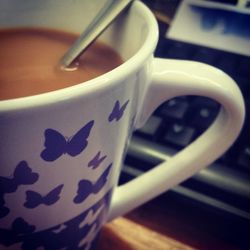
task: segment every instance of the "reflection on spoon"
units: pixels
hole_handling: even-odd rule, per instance
[[[72,72],[77,70],[78,69],[80,64],[78,63],[80,62],[75,61],[73,62],[69,65],[66,67],[64,66],[66,65],[60,65],[60,69],[66,71]]]

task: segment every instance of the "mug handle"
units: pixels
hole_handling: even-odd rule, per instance
[[[153,61],[153,70],[152,81],[145,96],[143,104],[137,120],[137,128],[141,127],[156,108],[161,104],[167,100],[174,97],[184,95],[194,95],[205,96],[219,102],[222,106],[218,116],[212,125],[200,136],[192,143],[167,161],[160,164],[153,169],[149,171],[129,182],[115,188],[111,203],[108,221],[126,213],[164,192],[195,174],[198,171],[212,163],[217,158],[227,150],[237,137],[243,125],[245,112],[243,98],[239,89],[235,82],[226,74],[217,68],[201,63],[189,61],[185,61],[155,58]]]

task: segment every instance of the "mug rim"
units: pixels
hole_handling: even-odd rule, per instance
[[[148,33],[143,43],[137,51],[130,58],[125,61],[120,65],[114,69],[97,77],[87,81],[83,84],[81,83],[64,88],[52,91],[34,95],[4,100],[0,100],[0,112],[8,111],[21,110],[48,105],[55,103],[62,102],[74,98],[95,92],[107,87],[111,87],[117,83],[115,82],[121,81],[125,79],[128,73],[131,74],[143,65],[148,57],[152,54],[156,46],[158,39],[158,27],[157,22],[153,14],[147,6],[143,3],[139,1],[134,1],[132,8],[136,8],[138,12],[142,15],[148,27]]]

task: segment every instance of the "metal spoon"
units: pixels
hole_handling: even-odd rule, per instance
[[[133,0],[109,0],[107,4],[101,9],[97,15],[80,36],[63,56],[60,61],[60,65],[62,69],[69,70],[71,65],[87,48],[104,30]]]

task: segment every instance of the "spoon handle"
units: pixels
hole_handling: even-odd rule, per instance
[[[60,66],[64,69],[70,66],[73,61],[84,52],[87,48],[108,26],[121,12],[124,9],[128,6],[128,4],[132,2],[132,0],[109,0],[107,4],[101,9],[97,15],[82,34],[81,35],[64,55],[61,59],[60,62]]]

